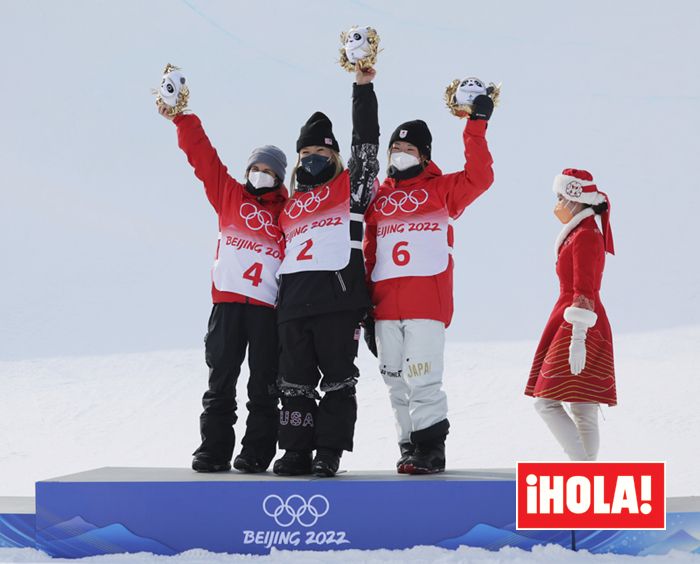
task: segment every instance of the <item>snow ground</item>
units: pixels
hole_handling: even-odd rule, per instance
[[[117,355],[0,362],[1,431],[0,436],[0,496],[33,496],[35,481],[103,466],[188,467],[191,453],[198,444],[198,417],[207,375],[202,349]],[[601,460],[667,460],[668,496],[700,495],[697,448],[700,432],[700,373],[700,325],[686,328],[621,336],[615,340],[619,407],[603,408]],[[564,460],[563,454],[533,410],[531,399],[522,395],[535,342],[494,342],[490,343],[447,343],[445,380],[452,427],[448,442],[448,466],[454,468],[486,468],[513,467],[517,460]],[[354,452],[345,454],[342,464],[346,470],[393,469],[397,449],[388,397],[374,360],[363,347],[358,361],[361,373],[358,389],[359,411]],[[244,398],[240,398],[242,418],[237,425],[239,437],[245,419]],[[244,368],[238,390],[244,395],[247,372]]]
[[[198,439],[197,423],[206,376],[202,349],[118,355],[0,362],[1,425],[0,442],[0,496],[33,496],[34,481],[103,466],[187,466]],[[700,495],[697,449],[700,427],[698,364],[700,360],[700,327],[694,327],[620,336],[616,340],[616,361],[620,406],[604,409],[605,420],[602,424],[602,460],[667,460],[668,496]],[[445,385],[450,403],[451,433],[448,442],[448,466],[455,468],[512,467],[517,460],[564,460],[563,455],[532,409],[532,400],[521,395],[535,342],[496,342],[488,343],[447,343]],[[218,555],[196,550],[170,558],[177,563],[261,561],[274,562],[558,562],[621,561],[629,557],[572,553],[555,546],[528,552],[512,549],[494,553],[468,547],[454,551],[422,546],[408,551],[384,551],[328,553],[273,552],[269,557]],[[363,347],[360,356],[359,410],[355,453],[346,453],[342,466],[348,470],[393,468],[396,450],[392,417],[385,388],[376,370],[375,361]],[[0,549],[0,562],[47,562],[45,554],[34,550]],[[120,555],[85,559],[101,563],[158,561],[164,558],[150,555]],[[700,555],[679,554],[645,558],[645,562],[700,562]],[[243,371],[239,388],[244,394],[247,371]],[[236,428],[241,431],[244,415]]]
[[[97,564],[142,564],[148,562],[156,562],[178,564],[198,564],[250,562],[270,563],[315,564],[348,563],[381,564],[386,562],[407,563],[425,563],[448,564],[481,562],[514,564],[535,563],[557,563],[564,562],[577,564],[592,563],[607,563],[620,564],[641,561],[645,564],[661,564],[669,562],[680,564],[686,563],[697,564],[700,560],[700,555],[675,551],[666,555],[641,557],[610,555],[594,555],[584,551],[575,553],[555,545],[543,547],[534,547],[531,553],[520,549],[506,548],[494,553],[480,548],[461,547],[454,551],[433,547],[417,547],[412,549],[397,551],[380,550],[374,551],[297,552],[273,550],[269,556],[261,556],[218,554],[200,550],[194,550],[175,556],[169,557],[140,553],[90,557],[77,560],[54,559],[38,551],[30,549],[0,549],[0,562],[36,562],[93,562]]]

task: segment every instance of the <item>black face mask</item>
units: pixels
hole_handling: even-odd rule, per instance
[[[335,168],[330,158],[321,156],[322,155],[314,154],[301,159],[300,164],[296,172],[296,177],[300,186],[313,187],[324,183],[332,179],[335,173]]]
[[[312,176],[318,176],[326,167],[330,166],[331,162],[330,158],[317,154],[312,154],[302,158],[300,161],[300,166]]]

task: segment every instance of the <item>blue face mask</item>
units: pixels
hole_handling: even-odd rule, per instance
[[[316,176],[331,164],[330,158],[317,154],[312,154],[301,158],[300,163],[301,167],[312,176]]]

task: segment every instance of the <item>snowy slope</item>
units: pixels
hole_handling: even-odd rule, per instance
[[[0,496],[33,495],[34,481],[102,466],[189,466],[190,454],[198,444],[198,417],[207,374],[202,349],[118,355],[0,362]],[[699,326],[644,334],[622,335],[615,340],[620,406],[603,411],[601,459],[608,460],[668,460],[669,496],[700,495],[697,446],[700,436]],[[517,459],[561,460],[565,459],[532,408],[532,400],[521,395],[535,343],[448,343],[445,384],[449,400],[452,428],[448,443],[448,466],[454,468],[512,467]],[[378,374],[374,358],[362,347],[360,359],[359,408],[355,452],[344,455],[343,466],[347,469],[392,469],[397,453],[391,412],[385,388]],[[245,370],[237,388],[244,393]]]

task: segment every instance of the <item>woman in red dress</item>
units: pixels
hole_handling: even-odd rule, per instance
[[[607,196],[598,190],[590,173],[584,170],[566,169],[554,179],[554,191],[559,199],[553,212],[565,226],[556,241],[556,270],[560,283],[560,296],[547,323],[537,349],[524,394],[538,398],[534,406],[571,460],[596,460],[599,448],[598,407],[601,403],[613,406],[617,404],[614,369],[612,335],[610,325],[599,295],[606,253],[614,254],[612,234],[609,224],[609,202]],[[596,214],[601,216],[602,233],[595,220]],[[571,415],[564,409],[563,402],[569,403]]]

